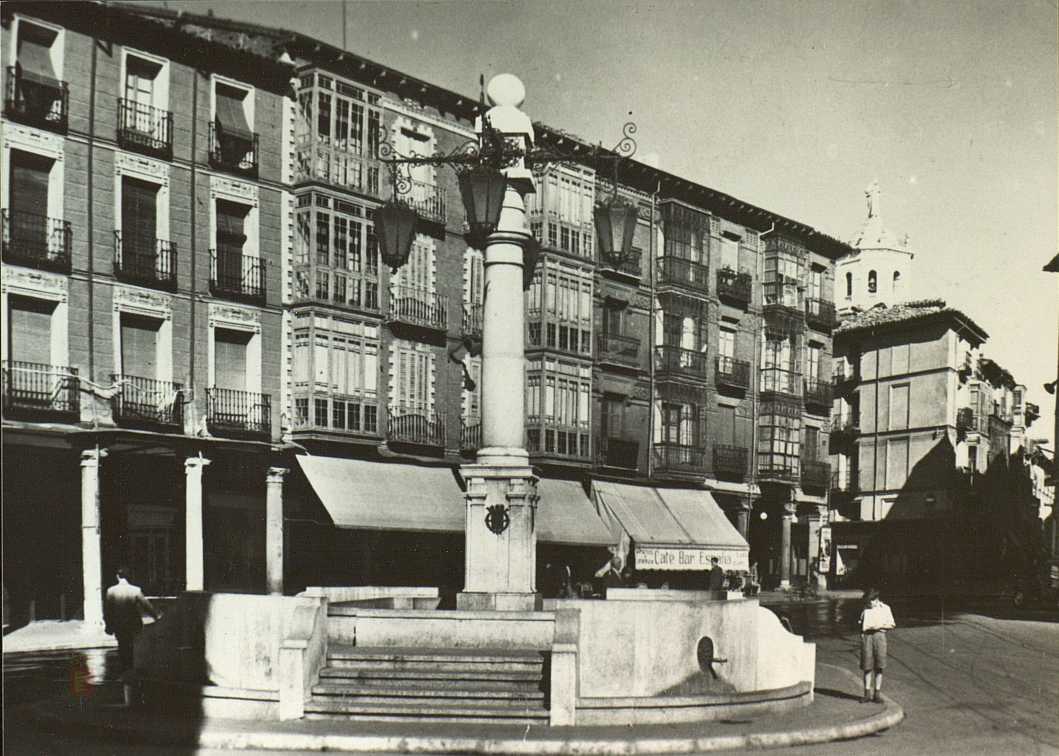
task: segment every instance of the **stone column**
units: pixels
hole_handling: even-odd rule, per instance
[[[751,511],[751,505],[749,501],[741,499],[736,508],[736,527],[743,539],[749,543],[749,522]]]
[[[781,521],[781,542],[780,565],[780,589],[786,589],[790,587],[791,565],[791,527],[795,514],[795,504],[792,500],[784,503]]]
[[[287,468],[271,467],[268,471],[266,481],[267,486],[266,501],[266,565],[267,587],[270,594],[283,595],[284,571],[284,531],[283,508],[283,486],[284,478],[289,471]]]
[[[186,583],[185,587],[187,591],[203,591],[204,585],[203,473],[205,468],[211,462],[200,455],[196,457],[190,457],[185,460],[185,570]]]
[[[524,196],[534,191],[532,173],[520,162],[502,170],[508,182],[498,225],[487,241],[484,258],[486,295],[483,310],[482,386],[483,439],[476,463],[460,467],[468,483],[466,517],[465,588],[456,599],[459,609],[529,610],[539,607],[540,599],[535,589],[537,478],[532,474],[524,444],[524,358],[523,251],[531,236],[526,226]],[[516,77],[504,73],[492,79],[486,91],[493,106],[485,116],[493,128],[527,147],[532,146],[533,130],[530,120],[519,108],[525,96],[524,87]]]
[[[83,612],[85,624],[89,626],[100,626],[104,625],[103,612],[103,581],[101,557],[100,499],[99,470],[100,461],[107,455],[106,450],[97,448],[82,451],[81,460],[81,496],[83,596]]]

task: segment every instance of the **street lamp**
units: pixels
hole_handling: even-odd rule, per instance
[[[638,219],[638,208],[617,196],[616,190],[610,198],[596,205],[594,213],[595,226],[599,240],[599,251],[604,260],[615,270],[622,268],[633,256],[633,239]]]
[[[478,165],[459,173],[458,182],[469,225],[468,241],[476,248],[484,248],[486,239],[496,228],[499,220],[506,188],[507,179],[499,170],[487,165]]]
[[[379,252],[382,260],[394,273],[407,262],[415,234],[417,219],[417,212],[406,203],[398,199],[392,199],[375,210],[374,218],[376,234],[379,242]]]

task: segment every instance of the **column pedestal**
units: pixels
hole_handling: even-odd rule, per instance
[[[284,573],[284,535],[283,506],[283,483],[285,475],[289,472],[286,468],[271,467],[268,471],[266,482],[267,487],[266,500],[266,565],[267,587],[270,594],[283,595]]]
[[[190,591],[203,591],[204,586],[203,474],[205,468],[211,461],[200,456],[185,459],[185,590]]]
[[[99,465],[102,458],[106,456],[106,451],[101,449],[83,450],[81,458],[81,495],[83,597],[83,615],[86,626],[104,626],[103,608],[103,588],[101,556],[100,501],[99,484]]]

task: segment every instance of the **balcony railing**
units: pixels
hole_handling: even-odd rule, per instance
[[[654,469],[659,472],[679,472],[700,473],[705,471],[705,451],[702,447],[663,442],[653,444],[653,453]]]
[[[715,359],[715,382],[718,387],[727,387],[742,390],[748,389],[750,385],[750,365],[748,361],[739,360],[729,356],[721,355]]]
[[[271,395],[215,387],[206,389],[207,407],[206,415],[207,427],[210,433],[220,436],[269,438],[271,434]]]
[[[669,284],[676,285],[692,289],[698,292],[705,293],[709,291],[708,266],[686,259],[670,256],[664,256],[657,261],[657,281],[659,285]]]
[[[830,484],[831,474],[830,464],[826,462],[804,460],[801,466],[801,481],[803,486],[822,489],[828,488]]]
[[[252,178],[256,178],[258,173],[258,134],[227,131],[220,128],[216,122],[211,122],[209,126],[209,162],[211,167]]]
[[[706,355],[701,352],[670,345],[660,345],[655,347],[655,369],[661,375],[680,376],[698,379],[705,379],[707,374],[706,361]]]
[[[836,470],[831,473],[830,491],[834,494],[855,494],[857,490],[856,476],[848,472],[844,476],[840,471]]]
[[[640,339],[635,337],[608,333],[598,333],[597,338],[597,361],[601,363],[614,364],[631,368],[639,368]]]
[[[748,471],[748,450],[744,447],[725,445],[714,445],[713,450],[713,471],[715,475],[731,477],[744,478]]]
[[[835,324],[835,307],[833,303],[826,300],[815,298],[808,298],[805,302],[806,321],[809,326],[829,333],[833,328]]]
[[[832,363],[832,384],[835,388],[841,386],[847,382],[853,380],[855,376],[852,365],[843,360],[835,359]]]
[[[832,401],[832,389],[830,383],[823,380],[810,378],[805,380],[805,388],[804,399],[806,406],[830,409]]]
[[[211,264],[210,290],[215,296],[252,303],[263,304],[266,299],[266,266],[264,261],[257,257],[234,252],[210,250]]]
[[[358,154],[313,138],[309,135],[297,141],[296,156],[295,183],[318,181],[330,184],[362,194],[380,197],[380,161],[376,158]]]
[[[760,383],[759,390],[762,395],[769,394],[775,394],[801,398],[801,375],[793,371],[777,368],[763,368],[760,372]]]
[[[172,158],[173,150],[173,117],[171,112],[122,98],[118,100],[117,141],[124,148],[141,152],[168,160]]]
[[[639,442],[624,439],[608,437],[600,437],[597,442],[597,456],[598,464],[602,466],[634,470],[638,469],[639,463]]]
[[[731,268],[722,268],[717,271],[717,293],[719,298],[735,305],[745,307],[751,302],[752,294],[752,276],[748,273],[738,272]]]
[[[599,254],[598,258],[600,272],[605,275],[609,274],[613,276],[633,278],[638,279],[642,277],[641,258],[640,250],[637,249],[632,257],[623,261],[619,264],[615,265],[608,255]]]
[[[177,252],[176,246],[165,240],[155,239],[138,239],[123,235],[122,231],[114,231],[115,253],[114,268],[115,276],[122,280],[154,287],[172,290],[176,288]]]
[[[447,328],[447,300],[444,296],[421,289],[407,286],[393,286],[390,292],[388,314],[388,321],[401,323],[444,332]]]
[[[16,65],[7,67],[4,113],[12,120],[62,133],[66,133],[68,126],[68,105],[69,95],[67,83],[26,72]]]
[[[402,197],[416,212],[419,218],[439,224],[444,224],[446,220],[446,193],[444,188],[431,183],[414,180],[410,180],[410,192]]]
[[[19,361],[4,361],[3,366],[3,413],[5,417],[28,419],[52,419],[76,422],[80,415],[80,386],[77,368]]]
[[[769,460],[762,460],[759,456],[759,462],[756,476],[758,480],[766,481],[791,482],[799,481],[799,471],[797,462],[791,461],[785,462],[781,462]]]
[[[111,400],[113,416],[116,422],[123,425],[180,426],[183,421],[182,385],[178,383],[150,379],[131,375],[111,374],[112,381],[121,387],[119,392]]]
[[[831,433],[836,434],[840,434],[851,435],[859,432],[859,418],[851,413],[846,413],[842,414],[834,414],[831,418]]]
[[[481,420],[477,418],[468,418],[461,421],[460,448],[461,453],[474,452],[481,448],[482,438],[482,427]]]
[[[461,334],[467,336],[481,336],[483,325],[483,305],[480,303],[468,303],[464,302],[462,308]]]
[[[71,268],[71,250],[72,234],[70,222],[16,210],[4,209],[2,213],[2,257],[6,262],[57,272],[69,273]]]
[[[445,447],[445,429],[443,420],[440,415],[418,408],[402,407],[398,406],[389,408],[388,419],[387,438],[389,442],[428,447]]]

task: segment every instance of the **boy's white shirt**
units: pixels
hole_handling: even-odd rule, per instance
[[[862,631],[879,630],[887,630],[895,628],[895,623],[892,612],[889,606],[878,600],[874,600],[872,604],[863,611],[861,617],[861,627]]]

